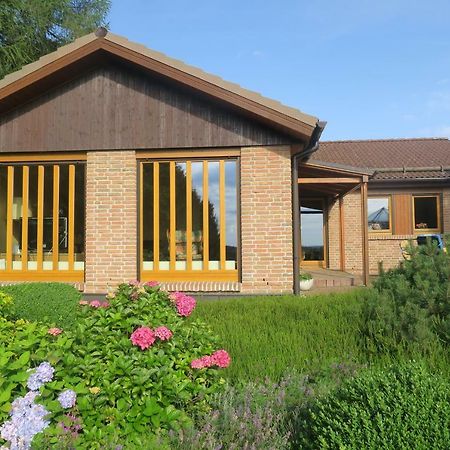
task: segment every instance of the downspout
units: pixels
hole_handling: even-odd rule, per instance
[[[299,161],[308,159],[310,155],[316,151],[319,147],[319,139],[326,125],[326,122],[319,121],[314,129],[307,147],[302,151],[293,155],[291,159],[292,183],[292,205],[293,227],[293,263],[294,285],[294,294],[297,295],[300,293],[300,282],[299,278],[300,274],[300,210],[298,184],[298,165]]]

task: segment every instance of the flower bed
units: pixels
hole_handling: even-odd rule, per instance
[[[0,331],[13,334],[11,338],[0,344],[0,411],[1,437],[13,448],[11,425],[14,421],[15,402],[27,402],[27,408],[39,408],[42,432],[37,432],[32,444],[45,448],[68,441],[68,447],[93,449],[112,444],[140,444],[140,435],[164,434],[165,430],[176,429],[191,423],[193,417],[208,410],[211,396],[220,391],[224,383],[219,369],[228,366],[230,359],[226,351],[217,348],[217,344],[208,327],[200,321],[185,320],[195,307],[195,299],[182,293],[167,294],[154,283],[131,282],[119,286],[116,292],[107,298],[90,301],[80,301],[77,325],[71,332],[55,327],[48,328],[35,323],[17,322],[6,313],[6,306],[1,311]],[[5,304],[11,309],[9,300]]]

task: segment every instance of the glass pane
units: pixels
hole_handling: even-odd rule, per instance
[[[159,179],[159,240],[160,254],[159,261],[160,259],[159,270],[169,270],[170,266],[170,248],[169,244],[170,232],[170,170],[168,161],[159,164],[160,168]]]
[[[175,166],[176,213],[176,251],[175,249],[176,257],[176,270],[186,270],[187,249],[186,216],[187,209],[186,208],[186,162],[176,163]]]
[[[85,250],[85,164],[77,164],[75,167],[75,213],[74,234],[75,232],[74,241],[74,270],[84,270]]]
[[[389,200],[388,196],[381,198],[368,198],[368,225],[369,231],[381,231],[390,229],[390,221]]]
[[[44,190],[43,233],[43,270],[53,270],[53,264],[52,260],[53,256],[53,166],[46,166],[44,169]]]
[[[220,262],[220,230],[219,226],[220,222],[220,207],[219,184],[219,161],[211,161],[208,165],[208,183],[209,203],[208,207],[209,211],[209,270],[218,270]]]
[[[301,240],[303,260],[308,261],[324,261],[324,237],[323,228],[324,224],[323,205],[321,200],[317,200],[303,199],[301,205]]]
[[[154,167],[153,163],[144,163],[142,172],[143,192],[143,228],[142,232],[143,236],[143,270],[153,270],[154,266],[154,240],[153,213],[154,203],[153,199],[154,193],[153,187],[154,179],[153,173],[154,171]]]
[[[29,167],[29,197],[28,204],[29,202],[28,219],[28,270],[37,270],[37,221],[38,207],[37,203],[38,197],[37,198],[38,186],[38,168],[35,164]]]
[[[13,200],[12,210],[13,228],[12,253],[12,266],[13,270],[21,270],[22,266],[21,257],[21,240],[22,218],[22,197],[23,171],[22,167],[14,167],[14,177]]]
[[[203,269],[203,192],[203,166],[202,162],[192,162],[192,229],[193,233],[192,240],[192,270],[199,270]]]
[[[437,197],[414,197],[414,219],[415,229],[419,230],[422,229],[438,229],[438,207],[437,203],[438,199]]]
[[[60,175],[59,198],[59,225],[60,229],[59,242],[59,253],[58,270],[68,270],[69,267],[68,262],[68,223],[69,201],[69,166],[66,164],[60,166]]]
[[[7,166],[0,166],[0,270],[6,270],[6,228],[7,220],[6,222],[7,202]]]
[[[236,184],[237,176],[237,161],[226,161],[225,166],[225,198],[226,220],[226,270],[232,270],[237,269],[237,182]]]

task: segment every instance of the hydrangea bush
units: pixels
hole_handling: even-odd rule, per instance
[[[8,419],[12,399],[26,395],[27,391],[39,392],[40,402],[49,414],[45,419],[49,422],[43,433],[38,434],[33,442],[36,448],[59,448],[62,442],[70,441],[73,448],[107,448],[111,445],[139,445],[141,437],[162,434],[171,429],[177,430],[191,423],[193,418],[208,411],[211,398],[222,389],[224,382],[219,371],[230,363],[230,358],[226,351],[219,348],[209,329],[203,322],[186,320],[195,306],[195,299],[182,293],[169,294],[159,289],[156,283],[131,282],[119,286],[116,292],[106,298],[80,302],[77,326],[71,331],[35,324],[27,324],[21,333],[14,329],[14,322],[7,322],[14,335],[8,346],[0,343],[0,358],[6,358],[6,365],[0,365],[0,383],[6,384],[9,394],[7,399],[0,397],[0,425]],[[208,360],[209,364],[197,365],[197,360]],[[27,372],[30,366],[38,369]]]

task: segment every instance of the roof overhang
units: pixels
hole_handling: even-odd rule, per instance
[[[295,140],[307,143],[309,142],[318,122],[317,118],[248,90],[179,61],[118,36],[100,29],[95,33],[82,37],[50,54],[45,56],[0,80],[0,114],[5,112],[23,103],[62,82],[77,77],[82,70],[88,70],[98,66],[108,60],[120,61],[138,68],[158,77],[163,78],[227,106],[249,117],[261,122],[290,136]]]

